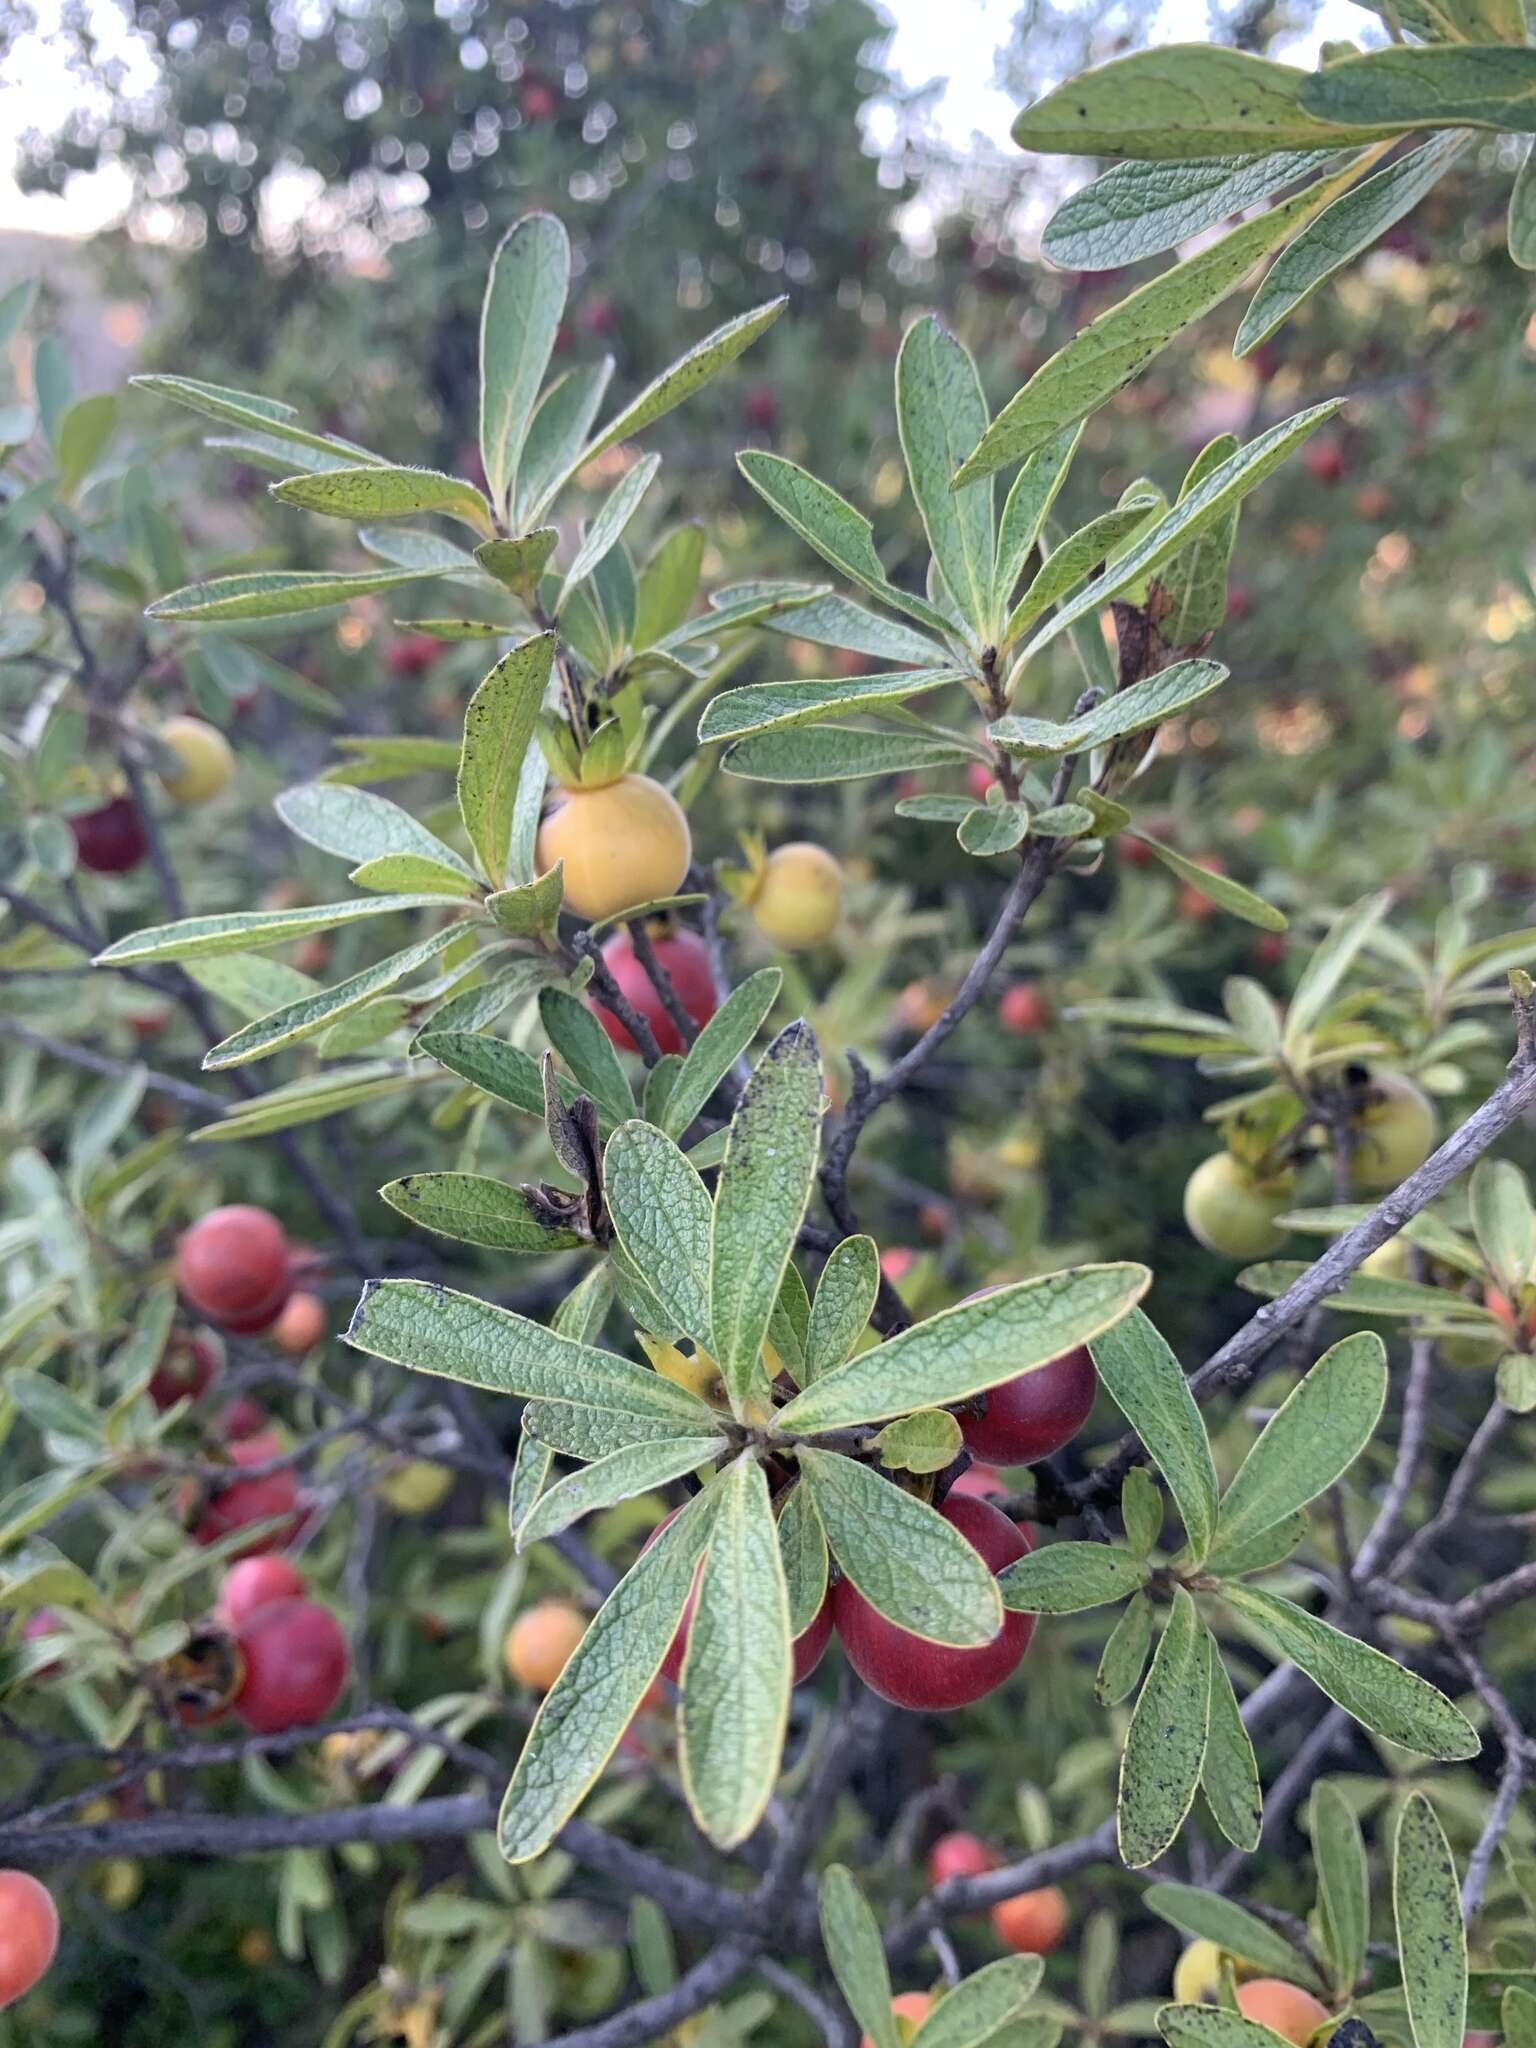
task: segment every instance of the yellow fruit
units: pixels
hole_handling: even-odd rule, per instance
[[[539,1692],[548,1692],[583,1638],[587,1622],[579,1610],[567,1601],[552,1599],[540,1602],[519,1615],[509,1631],[504,1646],[505,1666],[514,1680]]]
[[[1363,1190],[1392,1189],[1422,1165],[1435,1145],[1436,1117],[1428,1097],[1408,1078],[1394,1073],[1373,1073],[1363,1106],[1355,1122],[1350,1165],[1354,1183]]]
[[[1219,1995],[1222,1953],[1216,1942],[1201,1938],[1193,1941],[1182,1952],[1175,1967],[1172,1986],[1174,2002],[1182,2004],[1216,2003]]]
[[[1203,1161],[1190,1176],[1184,1192],[1184,1218],[1193,1236],[1206,1248],[1232,1260],[1252,1260],[1268,1256],[1284,1242],[1286,1233],[1275,1225],[1274,1218],[1291,1204],[1295,1178],[1286,1174],[1261,1182],[1231,1154],[1222,1150]]]
[[[830,853],[810,842],[790,842],[777,848],[766,860],[749,908],[759,930],[769,942],[788,951],[809,948],[824,942],[836,927],[840,912],[843,877],[840,865]]]
[[[453,1473],[449,1468],[427,1460],[412,1460],[384,1474],[378,1485],[378,1493],[397,1513],[408,1515],[425,1515],[440,1505],[452,1489]]]
[[[535,862],[540,875],[564,861],[564,904],[572,913],[595,921],[678,893],[693,854],[687,817],[667,790],[647,776],[628,775],[596,789],[564,789],[539,829]]]
[[[187,716],[177,716],[166,721],[156,736],[180,763],[174,774],[161,773],[161,780],[168,794],[179,803],[190,806],[201,805],[222,794],[234,774],[234,755],[223,734],[205,721]]]

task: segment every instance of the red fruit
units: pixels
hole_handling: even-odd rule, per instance
[[[148,1396],[157,1410],[163,1412],[183,1398],[200,1399],[217,1378],[223,1364],[218,1348],[206,1338],[187,1336],[185,1332],[174,1334],[147,1387]]]
[[[10,2007],[28,1993],[44,1976],[54,1960],[59,1940],[59,1918],[50,1892],[27,1872],[12,1869],[0,1871],[0,2009]]]
[[[681,927],[651,939],[658,965],[666,972],[686,1013],[700,1026],[708,1021],[718,1005],[707,945],[696,933]],[[604,943],[601,956],[622,993],[650,1024],[662,1053],[683,1053],[684,1042],[634,949],[630,933],[622,928]],[[588,1002],[614,1044],[624,1051],[638,1049],[625,1025],[596,999]]]
[[[903,1629],[880,1615],[845,1577],[833,1591],[834,1620],[850,1663],[866,1684],[893,1704],[921,1711],[945,1711],[975,1702],[1002,1684],[1018,1666],[1034,1631],[1034,1616],[1006,1612],[1002,1628],[991,1642],[976,1648],[960,1649],[934,1643]],[[994,1573],[1033,1549],[1032,1538],[985,1500],[951,1493],[937,1512],[968,1541]]]
[[[74,816],[69,821],[80,865],[96,873],[124,874],[136,867],[148,853],[148,841],[140,811],[129,796],[119,796],[94,810]]]
[[[999,1019],[1004,1029],[1015,1035],[1027,1036],[1038,1034],[1050,1021],[1053,1013],[1050,1004],[1037,985],[1031,982],[1016,983],[1004,991],[999,1004]]]
[[[183,1234],[177,1250],[177,1283],[183,1295],[206,1315],[240,1333],[254,1333],[275,1323],[289,1295],[289,1245],[281,1224],[267,1211],[248,1205],[231,1205],[209,1212]]]
[[[1336,483],[1344,476],[1347,466],[1343,451],[1338,441],[1328,436],[1314,436],[1303,449],[1303,461],[1310,474],[1318,481],[1330,485]]]
[[[255,1555],[280,1549],[295,1535],[301,1518],[294,1513],[299,1501],[299,1484],[294,1470],[288,1466],[252,1479],[234,1479],[209,1497],[193,1532],[196,1540],[206,1546],[243,1527],[276,1516],[291,1517],[287,1522],[245,1546],[240,1555]],[[228,1452],[233,1467],[260,1467],[283,1455],[283,1446],[275,1435],[263,1432],[233,1443]]]
[[[223,1619],[236,1629],[254,1612],[275,1602],[303,1598],[308,1592],[307,1580],[286,1558],[258,1554],[236,1562],[225,1577],[217,1605]]]
[[[237,1397],[226,1406],[218,1420],[219,1432],[225,1440],[231,1442],[250,1437],[266,1428],[269,1420],[267,1413],[252,1396],[243,1395]]]
[[[770,383],[760,383],[749,387],[742,398],[742,416],[747,426],[770,433],[778,424],[779,404],[776,388]]]
[[[998,1867],[999,1859],[993,1850],[973,1833],[958,1831],[944,1834],[933,1844],[928,1857],[929,1883],[936,1886],[952,1879],[982,1875]]]
[[[986,1396],[986,1411],[983,1415],[959,1417],[966,1447],[978,1457],[1008,1465],[1037,1462],[1061,1449],[1081,1429],[1091,1411],[1099,1382],[1088,1350],[1080,1346],[1042,1366],[991,1389]]]
[[[257,1607],[235,1631],[244,1676],[232,1702],[235,1712],[256,1733],[274,1733],[319,1722],[333,1709],[347,1682],[350,1662],[346,1637],[334,1615],[313,1601],[295,1598]]]
[[[392,674],[402,677],[417,678],[432,668],[442,657],[446,650],[445,643],[426,633],[412,633],[406,635],[391,645],[386,655],[386,664]]]

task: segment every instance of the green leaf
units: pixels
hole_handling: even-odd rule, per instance
[[[269,487],[271,495],[283,502],[320,514],[355,521],[444,513],[488,535],[493,530],[490,511],[481,493],[468,481],[428,469],[374,465],[365,465],[291,477]]]
[[[1377,130],[1338,129],[1339,116],[1316,106],[1308,89],[1313,81],[1309,73],[1256,56],[1211,44],[1175,44],[1133,53],[1072,78],[1018,115],[1012,133],[1021,147],[1046,153],[1117,156],[1157,161],[1195,160],[1237,152],[1290,149],[1334,149],[1373,138]]]
[[[577,1233],[548,1224],[532,1207],[523,1189],[483,1175],[457,1172],[426,1172],[402,1177],[379,1188],[380,1198],[415,1223],[438,1234],[466,1242],[514,1252],[538,1254],[577,1247],[586,1241]]]
[[[588,1515],[670,1483],[708,1463],[727,1446],[724,1438],[717,1433],[655,1440],[625,1445],[569,1474],[540,1494],[521,1522],[513,1527],[515,1549],[520,1552],[557,1534]]]
[[[995,1639],[1004,1622],[997,1581],[972,1545],[931,1507],[855,1459],[802,1446],[796,1453],[832,1553],[846,1575],[871,1606],[897,1626],[930,1641],[966,1648],[980,1647]]]
[[[650,1370],[457,1291],[422,1282],[403,1280],[368,1283],[345,1337],[359,1351],[490,1391],[673,1423],[673,1434],[705,1434],[717,1428],[717,1418],[706,1403]]]
[[[1343,401],[1334,399],[1302,411],[1258,435],[1210,473],[1099,577],[1066,602],[1023,649],[1014,664],[1017,671],[1062,631],[1099,609],[1113,594],[1146,578],[1179,553],[1196,534],[1220,519],[1272,473],[1315,430],[1338,411]]]
[[[880,732],[833,724],[756,735],[733,743],[721,757],[724,771],[744,778],[776,783],[827,783],[957,766],[977,758],[972,748],[918,732]]]
[[[1424,1792],[1412,1791],[1399,1811],[1393,1850],[1393,1908],[1403,1986],[1415,2048],[1459,2048],[1465,2031],[1468,1994],[1467,1948],[1456,1869],[1441,1823]]]
[[[1143,1313],[1136,1309],[1117,1326],[1089,1345],[1099,1379],[1140,1438],[1163,1477],[1184,1524],[1194,1562],[1202,1562],[1211,1544],[1217,1521],[1217,1479],[1205,1427],[1181,1367],[1162,1337]]]
[[[779,1541],[788,1593],[791,1638],[798,1637],[816,1619],[827,1593],[828,1555],[825,1536],[808,1487],[797,1482],[783,1496],[778,1518]]]
[[[456,902],[481,901],[480,885],[455,868],[417,854],[389,854],[367,859],[349,872],[348,879],[358,887],[383,893],[407,891]]]
[[[1262,1793],[1252,1741],[1243,1722],[1232,1682],[1215,1638],[1206,1630],[1210,1676],[1210,1705],[1207,1746],[1200,1780],[1211,1812],[1227,1841],[1247,1855],[1258,1847],[1262,1822]]]
[[[505,885],[513,819],[522,768],[548,684],[554,652],[554,635],[548,632],[522,643],[497,662],[475,691],[466,709],[457,779],[458,811],[487,881],[498,891]]]
[[[1136,1465],[1128,1471],[1122,1484],[1120,1506],[1128,1544],[1134,1556],[1141,1559],[1149,1557],[1160,1539],[1164,1517],[1163,1499],[1155,1480],[1144,1466]]]
[[[1468,138],[1454,129],[1374,174],[1355,189],[1343,193],[1278,256],[1245,312],[1232,351],[1241,358],[1271,335],[1321,284],[1404,217],[1443,176],[1467,146]]]
[[[322,991],[260,1017],[211,1048],[203,1057],[202,1068],[211,1071],[246,1064],[309,1038],[399,982],[445,950],[461,936],[458,925],[451,925]]]
[[[661,456],[652,453],[639,460],[620,478],[584,531],[576,554],[567,570],[555,607],[558,612],[582,582],[591,576],[618,543],[660,467]]]
[[[920,1407],[953,1405],[1053,1360],[1118,1323],[1147,1290],[1151,1275],[1142,1265],[1123,1263],[1078,1267],[1001,1287],[984,1297],[955,1305],[825,1373],[777,1414],[774,1422],[784,1431],[810,1435],[893,1417]]]
[[[411,568],[346,573],[323,571],[266,571],[237,574],[183,587],[156,600],[146,608],[146,616],[197,624],[280,617],[327,609],[359,597],[374,595],[443,571],[435,568]]]
[[[507,506],[536,401],[551,357],[569,286],[570,252],[565,226],[552,214],[534,213],[519,219],[501,240],[494,256],[483,303],[480,336],[480,453],[494,506]]]
[[[874,546],[870,522],[832,488],[789,460],[758,449],[739,452],[736,461],[743,475],[786,524],[841,573],[897,609],[903,610],[947,637],[951,627],[933,607],[896,589],[887,579]]]
[[[513,1864],[526,1862],[547,1848],[608,1762],[660,1668],[678,1625],[718,1508],[717,1489],[711,1487],[690,1501],[636,1560],[597,1615],[540,1708],[517,1763],[502,1806],[498,1834],[502,1855]]]
[[[594,365],[577,367],[553,381],[540,398],[529,425],[511,496],[513,512],[510,524],[519,535],[548,506],[581,465],[584,444],[599,411],[614,369],[613,357],[607,355]]]
[[[1214,228],[1285,186],[1317,173],[1335,160],[1335,149],[1291,151],[1269,150],[1192,161],[1119,163],[1067,199],[1053,216],[1044,233],[1041,249],[1050,261],[1063,267],[1090,271],[1118,268],[1163,252]]]
[[[633,1091],[613,1043],[592,1011],[562,988],[545,988],[539,996],[540,1019],[552,1045],[580,1087],[591,1095],[600,1113],[608,1120],[619,1122],[634,1115],[635,1105]]]
[[[922,667],[943,666],[948,658],[946,648],[899,621],[885,618],[840,595],[826,593],[807,603],[778,611],[768,622],[771,631],[861,653],[879,661],[901,663]]]
[[[1528,147],[1515,176],[1509,199],[1507,228],[1508,246],[1512,261],[1527,271],[1536,270],[1536,142]]]
[[[1159,275],[1094,319],[1039,369],[1002,411],[954,479],[958,488],[1033,453],[1068,426],[1086,418],[1135,376],[1152,356],[1235,291],[1256,264],[1289,237],[1341,187],[1338,179],[1320,182],[1230,231],[1203,251]]]
[[[646,1123],[622,1121],[607,1143],[604,1166],[605,1197],[620,1244],[673,1321],[704,1350],[712,1350],[709,1291],[712,1212],[709,1196],[696,1170],[668,1137]]]
[[[1011,612],[1002,630],[1001,643],[1005,648],[1017,640],[1036,619],[1071,592],[1095,566],[1110,557],[1118,545],[1155,517],[1156,508],[1143,499],[1108,510],[1074,533],[1052,551]]]
[[[636,614],[632,640],[637,649],[648,648],[683,623],[694,601],[697,591],[705,543],[703,524],[694,520],[667,533],[651,554],[636,581]]]
[[[782,984],[782,971],[776,968],[759,970],[734,989],[702,1029],[680,1064],[659,1122],[668,1135],[679,1139],[707,1104],[717,1086],[754,1039],[777,998]]]
[[[1128,835],[1146,845],[1157,860],[1219,907],[1247,923],[1268,931],[1281,932],[1287,930],[1289,921],[1283,912],[1229,877],[1213,872],[1161,842],[1153,840],[1140,833],[1133,832]]]
[[[1227,679],[1230,672],[1220,663],[1196,657],[1175,663],[1135,683],[1064,724],[1015,714],[992,722],[987,735],[996,746],[1029,760],[1047,759],[1106,745],[1114,740],[1155,727],[1211,693]]]
[[[274,801],[274,809],[290,831],[319,849],[357,864],[393,855],[410,854],[447,868],[473,883],[475,878],[467,861],[399,805],[371,791],[346,785],[313,782],[284,789]]]
[[[822,1875],[820,1886],[820,1922],[827,1957],[842,1994],[858,2025],[877,2048],[901,2048],[892,2007],[891,1984],[878,1922],[851,1872],[842,1864],[833,1864]]]
[[[991,482],[952,494],[948,483],[960,463],[986,432],[989,417],[979,378],[970,354],[931,314],[909,325],[899,352],[896,369],[896,399],[899,434],[911,485],[935,563],[964,619],[980,634],[985,631],[991,607],[994,538]]]
[[[1120,1855],[1128,1868],[1143,1868],[1165,1853],[1179,1833],[1195,1795],[1206,1750],[1210,1697],[1208,1639],[1189,1594],[1180,1586],[1174,1590],[1172,1609],[1130,1722],[1121,1759],[1117,1819]]]
[[[813,1032],[799,1020],[780,1033],[757,1062],[733,1116],[715,1199],[710,1259],[709,1298],[715,1356],[738,1419],[744,1418],[759,1396],[762,1374],[761,1353],[783,1277],[809,1202],[817,1162],[821,1119],[826,1107],[819,1050]]]
[[[1310,1964],[1291,1942],[1265,1921],[1219,1893],[1198,1886],[1178,1883],[1155,1883],[1142,1894],[1142,1904],[1170,1924],[1194,1938],[1205,1939],[1257,1971],[1321,1990],[1322,1986]]]
[[[806,1342],[805,1381],[806,1385],[844,1363],[866,1328],[879,1291],[878,1249],[871,1237],[860,1235],[842,1239],[827,1257],[812,1303]]]
[[[1512,1162],[1484,1157],[1474,1168],[1470,1183],[1471,1222],[1478,1246],[1498,1286],[1510,1296],[1524,1283],[1536,1258],[1536,1221],[1525,1176]]]
[[[1328,1697],[1371,1731],[1404,1748],[1445,1762],[1477,1756],[1481,1746],[1477,1732],[1444,1694],[1400,1664],[1277,1595],[1252,1586],[1226,1584],[1222,1594],[1243,1627],[1263,1647],[1300,1667]]]
[[[1385,1346],[1375,1333],[1357,1333],[1332,1346],[1297,1384],[1265,1426],[1225,1494],[1218,1516],[1218,1540],[1237,1546],[1252,1540],[1322,1494],[1340,1478],[1370,1441],[1384,1409],[1389,1380]]]
[[[697,736],[701,744],[790,729],[833,719],[843,713],[875,710],[963,680],[964,671],[952,667],[897,670],[852,678],[796,680],[751,684],[723,692],[710,701],[700,719]]]
[[[1030,555],[1037,544],[1047,516],[1066,477],[1081,438],[1081,426],[1067,429],[1036,451],[1021,468],[1009,492],[999,528],[990,617],[993,631],[998,630]]]
[[[1035,1955],[1015,1955],[989,1963],[963,1979],[939,1999],[919,2028],[910,2048],[983,2048],[1021,2018],[1039,1987],[1044,1967],[1043,1958]]]
[[[1105,1706],[1118,1705],[1129,1696],[1140,1680],[1152,1643],[1152,1605],[1145,1593],[1136,1593],[1127,1604],[1106,1641],[1095,1683],[1095,1697]]]
[[[700,1828],[716,1847],[726,1851],[742,1843],[760,1822],[773,1789],[781,1757],[792,1681],[788,1597],[776,1526],[762,1466],[746,1452],[722,1472],[712,1488],[720,1496],[688,1635],[679,1718],[679,1765],[685,1793]]]
[[[1306,77],[1301,90],[1302,107],[1313,117],[1339,123],[1370,123],[1387,135],[1423,128],[1471,127],[1529,134],[1536,131],[1536,49],[1439,44],[1420,47],[1396,47],[1342,60]]]
[[[1019,1612],[1061,1614],[1078,1612],[1114,1603],[1142,1589],[1147,1579],[1147,1566],[1125,1550],[1095,1542],[1066,1541],[1053,1543],[1007,1565],[998,1577],[1006,1608]]]
[[[1370,1883],[1369,1866],[1359,1820],[1351,1803],[1336,1786],[1324,1779],[1314,1787],[1309,1808],[1309,1832],[1318,1881],[1318,1905],[1327,1953],[1333,1965],[1335,1990],[1344,1995],[1352,1994],[1365,1967],[1370,1928]]]
[[[948,1410],[926,1407],[887,1424],[873,1440],[886,1470],[904,1470],[922,1474],[941,1472],[954,1462],[964,1443],[959,1422]]]

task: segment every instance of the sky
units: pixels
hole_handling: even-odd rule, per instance
[[[960,146],[979,133],[1000,144],[1006,138],[1014,104],[994,83],[995,53],[1007,40],[1019,0],[879,0],[893,25],[891,65],[909,88],[945,80],[932,117],[941,137]],[[76,88],[66,72],[44,60],[31,60],[25,76],[0,84],[0,228],[85,236],[111,223],[123,202],[123,184],[110,174],[92,180],[78,179],[64,197],[21,194],[12,175],[18,138],[25,127],[48,126],[68,112]],[[1306,64],[1324,37],[1357,34],[1364,17],[1345,0],[1324,0],[1309,33],[1285,53]],[[1206,0],[1163,0],[1153,41],[1200,40],[1209,32]],[[62,0],[43,0],[42,12],[59,5]]]

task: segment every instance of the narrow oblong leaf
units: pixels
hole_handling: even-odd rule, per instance
[[[725,1448],[725,1438],[716,1434],[656,1440],[624,1446],[564,1477],[541,1494],[514,1532],[516,1550],[521,1551],[560,1532],[585,1516],[664,1485],[698,1469]]]
[[[1460,2048],[1466,2026],[1468,1991],[1467,1948],[1456,1867],[1441,1824],[1425,1793],[1415,1790],[1405,1800],[1398,1815],[1393,1854],[1393,1908],[1403,1985],[1415,2048]]]
[[[1370,1870],[1360,1825],[1352,1804],[1336,1786],[1324,1779],[1314,1787],[1309,1806],[1309,1832],[1318,1881],[1318,1901],[1326,1948],[1333,1967],[1336,1990],[1346,1995],[1353,1992],[1365,1966],[1370,1930]]]
[[[503,237],[495,252],[483,302],[480,333],[480,453],[493,504],[506,507],[528,427],[553,350],[567,295],[570,270],[570,246],[564,225],[551,213],[533,213],[518,220]]]
[[[1407,215],[1444,175],[1467,146],[1469,138],[1453,129],[1383,169],[1334,201],[1278,255],[1246,311],[1233,344],[1233,354],[1243,357],[1267,338],[1332,275]]]
[[[717,1502],[713,1487],[692,1498],[633,1564],[591,1624],[540,1707],[520,1755],[502,1805],[498,1830],[499,1849],[509,1863],[523,1863],[545,1850],[607,1764],[656,1675],[674,1636],[711,1530]]]
[[[1046,1363],[1107,1330],[1129,1312],[1151,1283],[1149,1270],[1135,1263],[1077,1267],[1013,1284],[929,1318],[820,1377],[775,1416],[777,1427],[807,1435],[890,1418],[922,1406],[950,1406]]]
[[[457,780],[457,799],[465,830],[493,889],[501,889],[506,880],[513,821],[523,762],[534,733],[552,665],[555,638],[551,632],[524,642],[498,661],[478,687],[466,707]]]
[[[807,1484],[831,1551],[844,1573],[872,1607],[898,1626],[927,1640],[963,1648],[981,1647],[995,1639],[1005,1619],[996,1580],[976,1550],[932,1508],[864,1464],[844,1456],[803,1447],[798,1452],[803,1484]]]
[[[1194,1561],[1203,1561],[1215,1533],[1217,1516],[1217,1479],[1206,1430],[1182,1369],[1162,1336],[1140,1310],[1134,1310],[1121,1323],[1089,1344],[1100,1381],[1140,1437],[1165,1481],[1185,1527]]]
[[[1262,1823],[1262,1793],[1252,1741],[1243,1722],[1239,1705],[1217,1641],[1205,1630],[1210,1674],[1210,1705],[1207,1746],[1200,1781],[1213,1817],[1230,1843],[1247,1855],[1258,1847]]]
[[[1181,1829],[1196,1793],[1207,1744],[1210,1688],[1206,1635],[1189,1594],[1180,1586],[1174,1592],[1172,1608],[1129,1725],[1121,1761],[1116,1825],[1121,1857],[1129,1868],[1143,1868],[1165,1853]]]
[[[1159,254],[1218,225],[1293,182],[1319,172],[1335,160],[1336,150],[1265,150],[1187,161],[1127,161],[1115,165],[1058,207],[1043,235],[1042,250],[1050,261],[1064,267],[1089,271],[1116,268]]]
[[[1004,1604],[1011,1611],[1058,1614],[1073,1613],[1117,1602],[1142,1589],[1148,1577],[1147,1566],[1124,1550],[1094,1542],[1065,1541],[1051,1544],[1007,1565],[997,1577]]]
[[[735,988],[703,1027],[681,1062],[660,1118],[661,1127],[673,1138],[680,1138],[705,1107],[716,1088],[751,1043],[775,1002],[782,984],[782,971],[774,967],[757,971]]]
[[[1226,1584],[1222,1594],[1246,1632],[1252,1634],[1264,1648],[1297,1665],[1331,1699],[1369,1730],[1413,1752],[1445,1761],[1460,1760],[1477,1755],[1482,1744],[1474,1728],[1444,1694],[1399,1663],[1273,1593],[1252,1586]]]
[[[721,1474],[711,1489],[720,1495],[688,1633],[679,1716],[679,1765],[686,1796],[703,1832],[719,1849],[730,1850],[746,1839],[761,1819],[771,1795],[781,1759],[792,1680],[788,1597],[777,1531],[762,1465],[750,1454],[742,1454]]]
[[[365,465],[288,478],[269,487],[272,495],[283,502],[327,516],[357,521],[441,513],[458,519],[486,535],[492,531],[491,516],[484,497],[470,482],[435,470],[379,465]]]
[[[1218,1520],[1218,1540],[1235,1545],[1246,1543],[1307,1504],[1334,1484],[1371,1440],[1385,1404],[1389,1380],[1385,1346],[1375,1333],[1362,1332],[1339,1341],[1316,1362],[1267,1422],[1222,1500]]]
[[[1265,1974],[1273,1974],[1292,1982],[1322,1989],[1314,1970],[1300,1951],[1274,1927],[1240,1905],[1215,1892],[1194,1885],[1161,1882],[1149,1886],[1142,1896],[1142,1903],[1161,1918],[1188,1935],[1213,1942],[1218,1948]]]
[[[430,1172],[404,1176],[379,1188],[379,1197],[407,1219],[434,1233],[462,1241],[515,1252],[538,1254],[577,1247],[586,1241],[577,1233],[546,1222],[530,1203],[525,1190],[484,1175],[455,1172]]]
[[[879,1289],[878,1250],[872,1238],[860,1235],[843,1239],[829,1255],[821,1273],[811,1307],[805,1350],[805,1374],[803,1384],[807,1384],[844,1363],[867,1326]]]
[[[827,1957],[848,2007],[876,2048],[901,2048],[892,2007],[891,1984],[878,1922],[850,1870],[836,1863],[823,1872],[820,1885],[820,1921]]]
[[[1021,2018],[1039,1987],[1044,1967],[1043,1959],[1035,1955],[1016,1955],[997,1960],[970,1974],[941,1997],[922,2022],[910,2048],[982,2048]]]
[[[935,563],[962,615],[977,632],[984,632],[990,610],[994,547],[992,488],[989,479],[963,492],[950,492],[948,480],[987,430],[988,412],[975,365],[965,348],[930,314],[909,325],[899,351],[896,369],[896,401],[899,434],[911,485]]]
[[[709,1285],[712,1212],[709,1196],[695,1168],[671,1140],[648,1124],[629,1120],[620,1124],[609,1139],[604,1158],[604,1190],[613,1225],[623,1249],[679,1328],[706,1350],[712,1350]]]
[[[737,1416],[743,1416],[762,1378],[761,1354],[784,1274],[808,1205],[817,1162],[821,1121],[826,1106],[819,1049],[809,1026],[796,1021],[771,1043],[754,1069],[733,1116],[715,1199],[711,1243],[709,1304],[715,1355]]]

